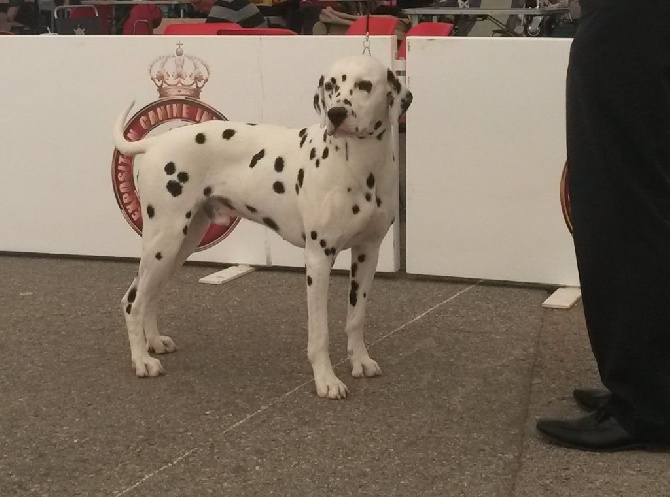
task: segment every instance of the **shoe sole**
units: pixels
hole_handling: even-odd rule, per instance
[[[541,439],[548,443],[559,447],[579,450],[585,452],[609,453],[641,450],[648,452],[659,453],[670,453],[670,446],[644,442],[631,443],[617,447],[603,448],[595,448],[582,446],[561,441],[553,438],[540,432],[541,434]]]

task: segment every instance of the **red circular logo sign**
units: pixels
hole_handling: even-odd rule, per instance
[[[188,97],[162,99],[146,106],[140,110],[129,120],[124,129],[124,136],[130,141],[139,141],[159,126],[172,121],[179,121],[189,123],[198,123],[210,120],[227,120],[220,112],[199,100]],[[112,164],[112,182],[115,195],[119,208],[127,221],[136,232],[141,235],[142,231],[142,211],[139,196],[135,186],[134,163],[134,157],[128,156],[115,149]],[[202,239],[196,251],[200,251],[213,246],[228,236],[239,222],[240,218],[231,218],[230,224],[225,225],[211,224]]]

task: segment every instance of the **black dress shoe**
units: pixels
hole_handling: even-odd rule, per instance
[[[603,410],[598,410],[583,417],[572,420],[540,419],[537,423],[537,429],[553,443],[566,447],[589,451],[598,451],[609,452],[650,448],[650,444],[646,441],[637,438],[627,432],[612,415]]]
[[[611,391],[604,389],[575,389],[573,392],[573,396],[579,406],[587,410],[592,411],[603,408],[610,400],[612,396]]]

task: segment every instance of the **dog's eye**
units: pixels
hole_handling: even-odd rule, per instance
[[[333,89],[333,84],[330,82],[326,82],[324,86],[324,89],[329,92],[331,92]]]
[[[372,84],[370,81],[366,80],[363,80],[356,82],[354,86],[359,89],[368,93],[370,93],[372,89]]]

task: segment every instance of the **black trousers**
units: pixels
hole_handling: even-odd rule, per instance
[[[567,82],[567,133],[569,182],[576,253],[582,289],[584,311],[591,344],[603,383],[614,395],[608,409],[630,433],[661,441],[670,441],[670,0],[582,0],[583,14],[572,45]]]

